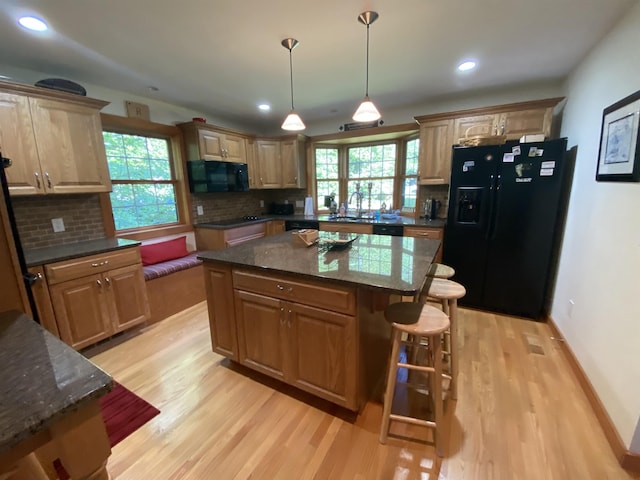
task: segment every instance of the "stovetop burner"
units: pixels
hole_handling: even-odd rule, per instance
[[[247,216],[243,216],[242,219],[248,221],[255,220],[259,220],[260,218],[260,217],[253,215],[245,215]]]

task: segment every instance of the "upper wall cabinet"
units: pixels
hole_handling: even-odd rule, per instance
[[[187,155],[187,160],[213,160],[240,163],[247,163],[247,141],[245,137],[238,133],[205,124],[201,122],[190,122],[177,125],[183,131]]]
[[[256,139],[253,145],[253,156],[249,164],[250,187],[259,189],[290,188],[304,188],[306,184],[306,172],[305,137],[301,135],[291,137],[284,137],[280,139]]]
[[[484,135],[488,136],[503,135],[509,140],[516,140],[527,134],[542,134],[549,139],[551,135],[554,108],[563,98],[553,98],[544,100],[519,103],[415,117],[420,126],[420,146],[418,183],[423,185],[436,184],[448,184],[450,175],[452,146],[467,136]]]
[[[87,193],[107,192],[111,190],[111,185],[106,157],[99,110],[109,103],[84,97],[36,87],[0,82],[0,152],[12,161],[12,166],[6,170],[9,189],[12,195]]]

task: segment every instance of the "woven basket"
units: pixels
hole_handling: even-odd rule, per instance
[[[485,129],[485,125],[476,125],[468,128],[465,133],[465,137],[459,139],[457,144],[464,146],[498,145],[504,144],[507,138],[506,135],[493,135],[481,134],[473,135],[473,129],[481,128],[483,130]]]

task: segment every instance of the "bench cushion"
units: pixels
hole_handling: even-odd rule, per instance
[[[182,236],[177,238],[160,242],[147,244],[143,244],[140,249],[143,266],[151,265],[187,256],[189,253],[186,247],[186,236]]]
[[[171,260],[151,265],[143,266],[144,277],[146,281],[161,277],[178,271],[183,270],[202,264],[202,261],[197,258],[198,252],[194,252],[181,258]]]

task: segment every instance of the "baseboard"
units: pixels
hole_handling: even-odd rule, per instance
[[[623,442],[611,419],[598,396],[594,388],[567,342],[563,340],[559,342],[571,367],[595,414],[608,442],[620,464],[624,469],[635,472],[640,472],[640,455],[629,451]],[[551,316],[547,316],[547,322],[554,336],[558,338],[563,338],[561,333]]]

